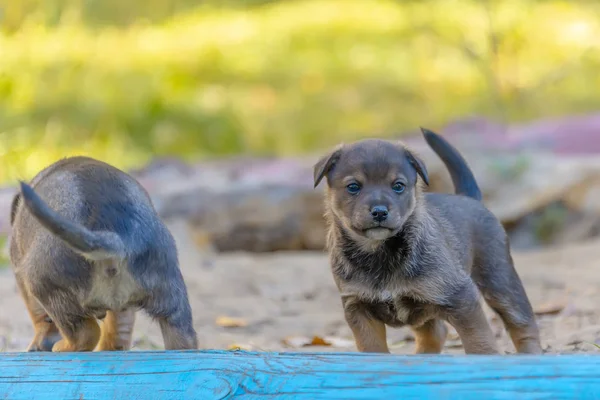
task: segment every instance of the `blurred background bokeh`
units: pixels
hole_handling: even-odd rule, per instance
[[[390,136],[425,125],[435,128],[467,115],[485,115],[501,121],[518,121],[597,110],[600,104],[600,2],[516,0],[506,1],[440,0],[406,1],[380,0],[309,0],[289,1],[243,0],[0,0],[0,182],[30,177],[42,167],[67,154],[89,154],[125,168],[139,166],[155,155],[175,155],[187,158],[243,153],[268,155],[299,153],[368,135]]]
[[[557,352],[598,351],[591,343],[600,343],[600,115],[600,1],[575,0],[111,0],[0,0],[0,248],[0,294],[0,350],[23,350],[33,332],[15,284],[6,249],[10,233],[9,210],[18,179],[29,179],[48,164],[68,155],[89,155],[129,171],[147,188],[157,210],[175,235],[202,348],[296,349],[354,350],[324,253],[323,186],[313,190],[312,163],[333,144],[368,137],[404,139],[426,160],[434,191],[453,191],[446,169],[418,135],[420,125],[446,134],[468,159],[484,194],[484,202],[506,226],[520,273],[541,325],[544,347]],[[141,320],[135,332],[134,349],[161,348],[163,339],[151,321]],[[389,330],[389,345],[393,352],[412,352],[414,339],[409,329]],[[499,320],[489,316],[504,350],[512,346]],[[447,351],[462,353],[460,340],[451,332]]]

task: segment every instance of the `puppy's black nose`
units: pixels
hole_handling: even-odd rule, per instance
[[[385,206],[377,205],[379,206],[374,206],[371,210],[371,214],[374,220],[378,222],[382,222],[386,220],[388,216],[388,210],[386,206]]]

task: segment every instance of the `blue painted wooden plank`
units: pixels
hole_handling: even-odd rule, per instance
[[[600,356],[590,355],[502,356],[403,356],[348,353],[275,353],[217,351],[187,351],[182,352],[72,353],[5,353],[0,356],[0,398],[14,400],[78,399],[114,400],[137,399],[151,400],[198,399],[204,400],[229,398],[252,399],[262,397],[284,399],[463,399],[471,400],[498,399],[600,399]]]

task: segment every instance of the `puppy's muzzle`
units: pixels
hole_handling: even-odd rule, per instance
[[[387,207],[382,205],[373,206],[370,212],[372,217],[374,221],[380,223],[386,220],[388,217],[389,212]]]

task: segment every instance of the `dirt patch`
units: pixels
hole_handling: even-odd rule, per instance
[[[199,251],[185,223],[172,223],[171,228],[178,242],[182,267],[188,286],[201,348],[224,349],[234,346],[255,350],[332,351],[355,351],[350,332],[343,320],[341,305],[329,269],[326,255],[321,252],[286,252],[266,254],[232,253],[226,255]],[[591,343],[600,341],[600,240],[551,250],[515,254],[516,265],[536,310],[540,312],[539,323],[543,337],[543,346],[550,352],[570,353],[575,352],[599,352]],[[0,290],[3,294],[0,316],[0,348],[4,351],[23,351],[32,337],[32,329],[23,302],[19,297],[11,269],[0,269]],[[145,316],[139,315],[135,331],[135,350],[162,349],[162,341],[158,328]],[[414,345],[409,329],[388,329],[391,351],[398,354],[414,352]],[[492,322],[503,350],[513,352],[513,347],[501,324],[488,310]],[[444,352],[458,354],[463,352],[456,337],[451,336]],[[317,345],[303,347],[307,342]]]

